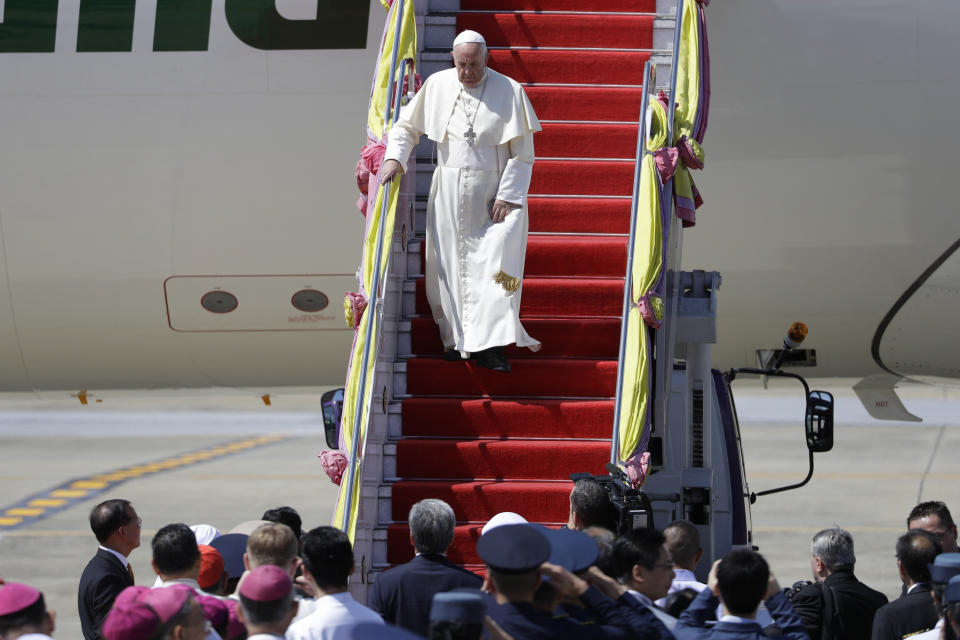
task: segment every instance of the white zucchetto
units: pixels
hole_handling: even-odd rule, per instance
[[[476,43],[486,45],[486,42],[482,35],[475,31],[469,30],[465,30],[458,34],[453,43],[454,47],[461,44],[470,43]]]

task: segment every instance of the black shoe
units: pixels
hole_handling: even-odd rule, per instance
[[[451,362],[458,362],[462,360],[462,357],[460,351],[453,349],[449,349],[444,352],[443,356],[443,360]]]
[[[505,347],[493,347],[474,354],[474,358],[478,365],[496,371],[508,373],[512,370],[510,363],[505,356]]]

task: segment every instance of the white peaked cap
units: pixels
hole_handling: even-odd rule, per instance
[[[482,535],[495,528],[504,525],[521,524],[529,522],[522,516],[513,512],[500,512],[492,517],[483,527],[480,534]]]
[[[461,44],[470,43],[478,43],[486,46],[486,41],[480,33],[470,30],[464,30],[456,37],[453,43],[454,47]]]

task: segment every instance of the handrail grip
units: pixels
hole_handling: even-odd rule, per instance
[[[624,365],[629,317],[632,298],[632,274],[639,200],[640,177],[643,160],[646,154],[646,125],[649,102],[649,86],[652,64],[648,59],[644,66],[641,110],[639,117],[635,172],[633,187],[630,225],[622,313],[614,414],[614,421],[611,446],[610,462],[616,464],[619,459],[620,414],[624,379]]]
[[[363,410],[365,403],[367,370],[372,347],[374,316],[369,316],[365,329],[364,347],[360,363],[353,364],[361,367],[352,433],[351,452],[348,460],[347,489],[342,530],[349,535],[361,424],[364,419]],[[365,313],[376,314],[381,303],[379,291],[380,279],[380,267],[389,199],[390,183],[378,187],[382,194],[380,215],[376,232],[376,247],[371,286],[368,296],[368,304]],[[381,138],[387,134],[388,126],[396,112],[393,108],[391,97],[396,89],[396,77],[404,2],[398,2],[389,80]]]

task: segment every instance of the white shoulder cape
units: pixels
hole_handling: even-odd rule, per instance
[[[488,68],[481,109],[475,124],[478,146],[496,146],[531,132],[541,131],[542,127],[525,92],[520,84],[510,78]],[[442,142],[446,136],[448,123],[453,112],[460,89],[460,85],[456,69],[452,68],[431,74],[412,100],[401,111],[400,118],[407,121],[416,131],[422,132],[435,142]]]

